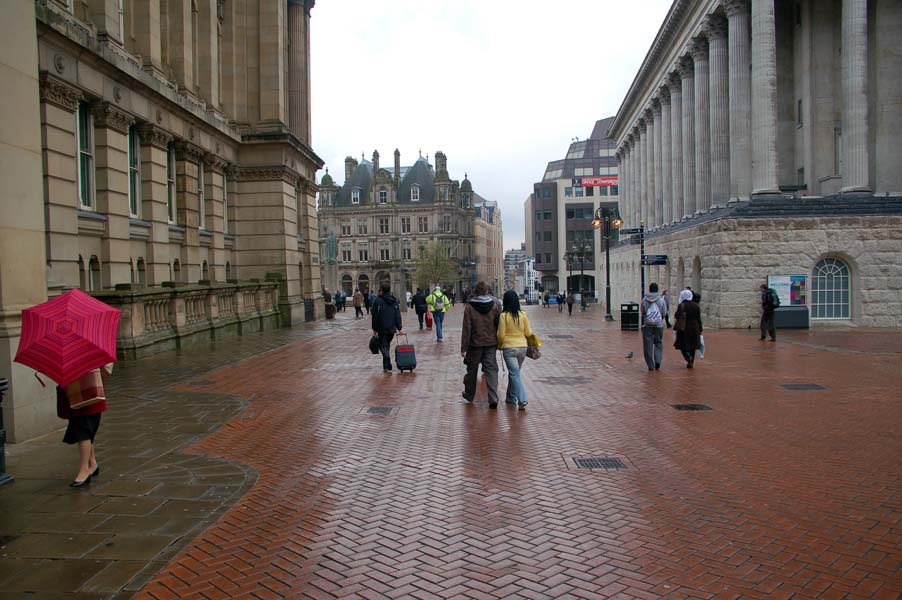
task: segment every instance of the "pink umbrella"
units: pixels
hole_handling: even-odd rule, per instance
[[[116,337],[121,311],[99,301],[77,289],[73,289],[58,297],[22,311],[22,330],[18,351],[14,360],[46,375],[63,387],[86,373],[116,360]]]

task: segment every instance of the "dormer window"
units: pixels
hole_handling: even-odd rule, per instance
[[[386,190],[384,189],[380,189],[379,192],[379,203],[382,204],[386,204],[388,199],[388,194]]]
[[[360,189],[358,188],[353,188],[351,191],[351,200],[352,204],[359,204],[360,202]]]
[[[419,186],[416,186],[416,185],[411,188],[410,197],[411,202],[418,202],[420,198],[420,190]]]
[[[464,194],[463,198],[464,202],[464,208],[470,208],[470,198],[469,194]]]

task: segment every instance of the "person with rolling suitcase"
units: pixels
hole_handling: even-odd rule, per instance
[[[371,311],[373,333],[379,337],[379,349],[382,355],[384,373],[389,373],[393,370],[390,358],[390,347],[395,333],[402,334],[402,324],[400,307],[398,301],[391,293],[389,283],[385,282],[381,286],[381,294],[373,300]]]

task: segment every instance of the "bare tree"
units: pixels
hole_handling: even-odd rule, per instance
[[[458,269],[456,264],[449,256],[448,248],[435,242],[433,242],[420,248],[417,263],[415,278],[417,286],[423,289],[428,289],[433,285],[446,285],[456,278]]]

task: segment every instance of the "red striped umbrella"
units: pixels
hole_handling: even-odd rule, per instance
[[[46,375],[63,387],[86,373],[116,360],[116,338],[121,312],[75,288],[58,297],[22,311],[22,326],[20,343],[14,360]]]

